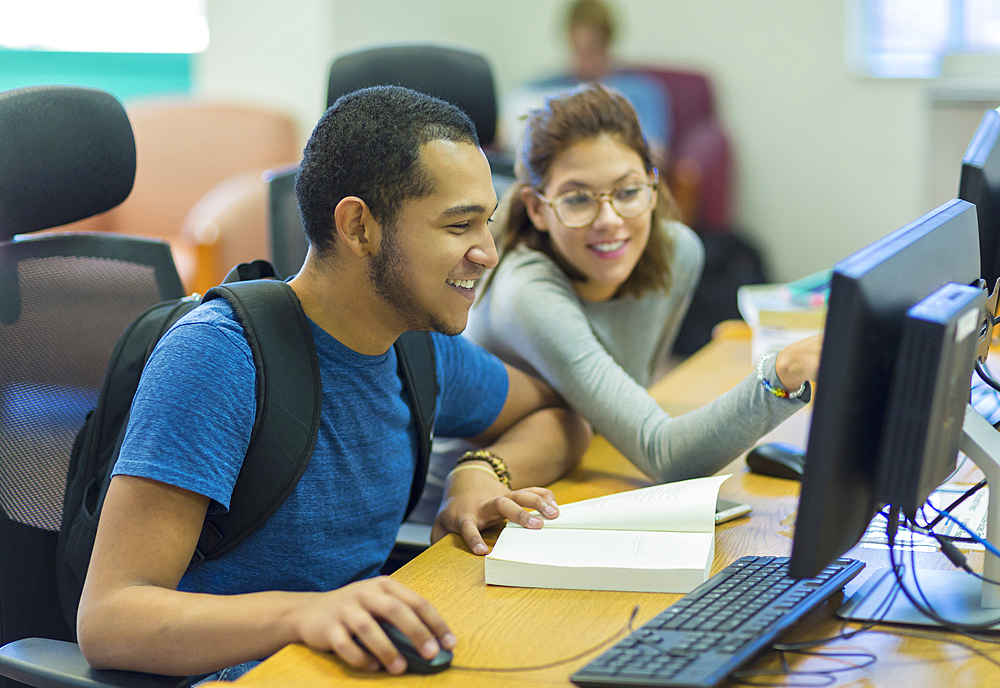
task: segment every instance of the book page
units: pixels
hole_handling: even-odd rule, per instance
[[[560,506],[559,518],[545,521],[544,528],[690,532],[715,533],[714,513],[719,487],[730,475],[721,475],[663,484],[572,503]]]

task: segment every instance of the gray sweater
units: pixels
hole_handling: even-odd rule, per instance
[[[591,302],[579,299],[567,277],[545,254],[520,246],[503,259],[488,290],[473,309],[465,335],[512,365],[544,379],[611,444],[653,480],[667,482],[713,474],[802,406],[803,401],[782,399],[766,392],[753,372],[730,391],[704,407],[674,418],[661,409],[646,390],[669,354],[705,262],[703,248],[695,232],[677,222],[662,225],[675,243],[670,293],[648,292],[639,298],[624,296],[604,302]],[[418,519],[434,518],[443,480],[462,446],[436,448],[424,501]],[[780,386],[771,357],[764,371],[773,385]]]

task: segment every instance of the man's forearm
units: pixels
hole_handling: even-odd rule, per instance
[[[548,408],[530,414],[511,427],[493,443],[485,448],[503,459],[509,471],[512,489],[546,485],[563,476],[577,464],[590,442],[591,432],[589,425],[575,413],[565,408]]]

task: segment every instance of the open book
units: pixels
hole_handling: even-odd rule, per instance
[[[560,506],[560,517],[546,522],[541,530],[530,530],[508,522],[484,563],[486,584],[520,587],[683,593],[689,592],[708,578],[714,557],[715,533],[714,513],[719,487],[730,476],[724,475],[663,484]]]

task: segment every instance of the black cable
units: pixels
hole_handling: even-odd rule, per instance
[[[893,529],[889,534],[889,552],[891,568],[901,590],[913,606],[923,615],[948,629],[984,642],[1000,643],[1000,640],[988,640],[971,634],[977,631],[989,630],[994,626],[1000,623],[1000,617],[989,621],[975,624],[962,623],[947,619],[939,615],[933,608],[920,587],[916,576],[915,555],[911,550],[911,566],[914,571],[913,579],[915,588],[923,603],[919,602],[903,581],[902,564],[897,562],[895,556],[895,532]]]
[[[778,650],[781,663],[781,670],[760,669],[735,672],[731,677],[736,682],[752,686],[780,686],[798,688],[819,688],[833,684],[836,680],[835,674],[871,666],[878,658],[872,653],[855,651],[833,652],[811,652],[799,650]],[[787,661],[786,653],[815,657],[841,663],[846,666],[822,670],[793,671]],[[751,679],[783,676],[781,683],[771,683],[746,680]],[[820,682],[789,682],[788,679],[798,680],[813,678]],[[843,658],[863,658],[862,662],[853,663]]]
[[[984,479],[972,487],[943,509],[949,512],[987,485],[987,481]],[[946,516],[939,513],[936,517],[924,526],[925,530],[930,530]]]
[[[995,390],[1000,391],[1000,383],[993,379],[989,372],[988,372],[980,359],[977,359],[975,363],[975,370],[979,376],[984,382]]]
[[[522,672],[544,670],[575,661],[595,652],[616,639],[626,631],[633,631],[632,624],[640,608],[637,604],[633,609],[625,625],[605,640],[573,656],[544,664],[518,667],[477,667],[463,666],[452,664],[449,670],[454,671],[487,672]]]

